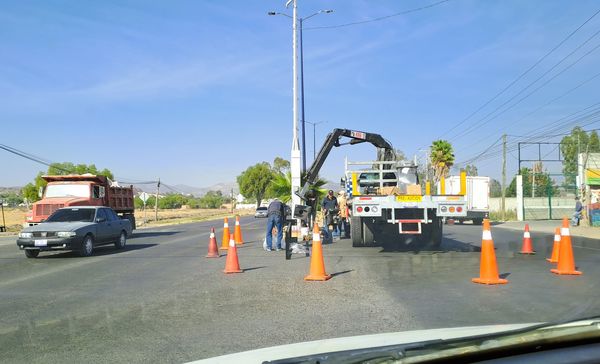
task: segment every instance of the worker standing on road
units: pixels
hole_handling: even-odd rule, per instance
[[[282,247],[281,243],[283,235],[283,221],[285,217],[285,206],[279,199],[275,198],[268,206],[267,215],[268,223],[267,221],[266,242],[266,251],[273,251],[272,242],[272,231],[275,226],[277,229],[277,235],[276,250],[279,251]]]
[[[322,208],[324,220],[324,225],[326,229],[328,240],[332,241],[331,240],[329,234],[329,226],[332,226],[335,231],[335,223],[334,218],[339,212],[339,207],[337,198],[334,195],[334,191],[329,189],[328,193],[322,202]]]
[[[576,202],[575,211],[572,217],[571,221],[571,225],[574,226],[578,226],[581,218],[583,210],[583,206],[579,198],[580,197],[575,197]]]
[[[348,214],[347,200],[345,191],[341,190],[338,195],[338,203],[340,211],[339,215],[340,217],[339,232],[341,237],[343,230],[343,236],[347,238],[349,237]]]

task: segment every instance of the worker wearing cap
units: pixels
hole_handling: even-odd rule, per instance
[[[339,209],[338,201],[334,194],[334,190],[329,190],[328,193],[323,200],[321,205],[323,213],[324,221],[324,225],[329,236],[329,226],[333,224],[333,229],[335,230],[334,216],[338,213]]]

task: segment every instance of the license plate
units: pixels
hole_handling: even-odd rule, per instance
[[[421,202],[422,200],[422,196],[420,195],[398,195],[400,196],[396,196],[396,200],[400,202]]]
[[[39,247],[43,246],[47,246],[47,239],[42,239],[44,240],[36,240],[34,241],[34,245]]]

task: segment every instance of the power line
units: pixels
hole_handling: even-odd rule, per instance
[[[388,19],[394,17],[404,15],[411,13],[416,12],[435,7],[444,3],[451,1],[452,0],[443,0],[435,3],[429,4],[421,7],[415,8],[392,14],[375,18],[359,21],[351,22],[342,24],[327,26],[323,26],[307,27],[303,29],[305,30],[328,29],[333,29],[352,26],[380,21]]]
[[[580,83],[566,92],[540,106],[536,109],[530,112],[518,119],[507,124],[503,124],[503,128],[495,131],[481,138],[484,140],[488,138],[492,137],[503,130],[507,130],[507,127],[518,123],[547,106],[552,104],[558,100],[562,98],[591,81],[595,79],[600,76],[600,72],[596,74]],[[542,129],[547,129],[550,125],[545,125]],[[592,106],[600,104],[600,102],[593,105]],[[555,122],[552,124],[560,122],[561,121]],[[541,129],[536,129],[539,131]],[[461,149],[464,150],[465,148]]]
[[[478,120],[477,123],[468,128],[459,135],[458,138],[464,137],[466,135],[471,133],[479,127],[487,124],[516,106],[546,85],[565,72],[573,66],[581,61],[581,60],[600,48],[600,43],[587,52],[546,81],[535,89],[517,101],[489,119],[484,120],[489,116],[497,111],[511,101],[529,87],[537,82],[540,78],[537,79],[531,83],[507,101],[481,119]],[[560,61],[559,64],[573,53],[571,53]],[[594,36],[600,34],[599,30]]]
[[[526,75],[544,60],[557,49],[561,46],[599,13],[600,13],[600,9],[580,25],[555,46],[548,52],[514,80],[510,83],[493,97],[478,108],[468,116],[455,125],[440,137],[443,137],[458,127],[463,124],[480,111],[500,96]]]

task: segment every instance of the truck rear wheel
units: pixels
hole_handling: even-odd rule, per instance
[[[372,224],[367,223],[367,221],[363,220],[362,223],[362,228],[363,242],[364,246],[374,246],[375,241],[374,237],[373,228]]]
[[[130,221],[132,228],[132,230],[135,230],[136,228],[136,223],[135,216],[132,214],[127,214],[123,215],[123,218],[128,219]]]
[[[362,238],[362,223],[360,218],[358,217],[351,217],[351,228],[350,226],[351,232],[352,246],[355,247],[360,247],[364,246],[364,244]]]

